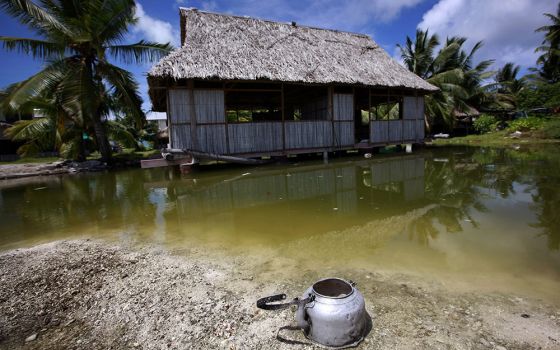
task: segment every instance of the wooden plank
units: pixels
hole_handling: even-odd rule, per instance
[[[228,126],[229,148],[232,153],[247,153],[273,151],[279,151],[283,149],[282,132],[282,122],[264,122],[260,123],[247,123],[229,124]]]
[[[299,121],[295,122],[285,122],[286,138],[286,149],[299,149],[327,147],[331,147],[333,143],[333,138],[332,123],[329,121]]]
[[[354,139],[354,121],[335,121],[334,124],[334,141],[335,147],[348,146],[353,145],[355,140]]]
[[[197,137],[199,141],[199,146],[197,150],[203,152],[218,154],[225,154],[227,151],[226,141],[226,137],[224,125],[197,125]]]
[[[403,137],[403,128],[402,121],[400,120],[390,120],[392,121],[388,121],[389,142],[398,142],[402,141]]]
[[[333,104],[334,120],[341,121],[353,121],[354,117],[353,94],[340,94],[336,93],[338,94],[333,94]]]
[[[186,149],[192,149],[193,146],[191,136],[191,126],[187,124],[183,124],[179,125],[170,125],[169,129],[170,133],[171,141],[171,148]]]
[[[169,89],[168,92],[169,106],[168,110],[170,125],[180,123],[186,123],[190,122],[190,115],[189,110],[190,100],[189,95],[187,90],[183,89]]]
[[[370,142],[375,143],[381,143],[388,142],[388,125],[389,125],[388,121],[380,121],[372,120],[370,123]]]
[[[169,161],[163,158],[153,159],[141,160],[141,168],[144,169],[170,166],[183,164],[188,163],[192,161],[192,158],[189,156],[185,156],[185,157],[178,159],[169,160]]]
[[[406,141],[415,141],[416,139],[416,129],[417,121],[415,120],[403,120],[403,140]]]
[[[225,113],[224,91],[220,90],[213,90],[201,89],[199,90],[194,90],[194,97],[196,109],[197,123],[225,123],[226,120]]]
[[[424,120],[422,119],[416,121],[416,141],[419,142],[423,141],[425,138]]]
[[[407,120],[408,119],[418,119],[417,114],[417,98],[413,96],[404,96],[402,105],[403,107],[403,119]]]

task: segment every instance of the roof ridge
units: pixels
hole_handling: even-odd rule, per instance
[[[223,13],[216,12],[205,10],[201,10],[197,8],[193,7],[179,7],[180,12],[197,12],[205,14],[216,15],[220,16],[237,18],[242,19],[248,19],[277,24],[283,25],[291,27],[294,26],[289,22],[283,22],[266,19],[255,17],[238,15]],[[373,39],[367,34],[341,30],[311,26],[297,24],[296,28],[304,28],[316,30],[328,31],[338,33],[350,34],[352,35],[369,39],[373,41]]]

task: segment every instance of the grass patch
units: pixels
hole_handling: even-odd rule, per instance
[[[537,144],[560,143],[560,119],[556,118],[548,120],[539,118],[538,120],[534,118],[526,118],[517,120],[508,124],[508,128],[504,130],[477,135],[470,135],[462,137],[456,137],[448,139],[435,139],[432,144],[438,146],[453,145],[476,146],[504,146],[518,144]],[[513,131],[521,131],[521,135],[517,137],[510,136]]]

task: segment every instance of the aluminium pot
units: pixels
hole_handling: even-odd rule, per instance
[[[363,340],[368,331],[369,316],[366,311],[363,295],[355,287],[355,283],[337,278],[327,278],[318,281],[306,290],[301,298],[296,298],[292,301],[287,303],[275,303],[285,299],[287,295],[281,294],[259,299],[256,307],[267,310],[275,310],[284,309],[292,305],[297,305],[296,315],[297,325],[304,333],[307,338],[320,345],[333,348],[343,348],[356,346]]]

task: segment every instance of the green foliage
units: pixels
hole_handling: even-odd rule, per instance
[[[545,33],[544,39],[539,47],[534,51],[542,53],[537,62],[540,66],[537,72],[541,78],[550,83],[555,83],[560,82],[560,2],[558,5],[556,14],[546,13],[543,15],[549,19],[549,24],[536,29],[536,32],[541,32]]]
[[[525,118],[521,118],[507,122],[508,126],[506,130],[509,132],[522,131],[520,132],[532,131],[540,129],[546,123],[546,119],[535,117],[529,117]]]
[[[555,119],[550,121],[549,121],[543,131],[546,138],[553,139],[560,139],[560,119]]]
[[[481,103],[485,100],[485,92],[482,86],[482,81],[489,78],[492,74],[486,70],[494,61],[486,60],[474,65],[474,55],[482,47],[482,42],[477,42],[470,51],[464,51],[464,45],[467,39],[462,37],[454,37],[448,38],[439,51],[435,51],[440,44],[437,34],[429,35],[428,31],[417,30],[415,41],[408,37],[404,46],[398,45],[403,60],[408,69],[438,88],[438,91],[425,97],[426,105],[425,121],[429,130],[434,125],[442,125],[448,130],[452,128],[455,122],[453,114],[454,110],[465,111],[472,107],[479,108]]]
[[[482,134],[490,132],[495,131],[497,126],[498,121],[494,116],[485,114],[482,114],[481,116],[476,119],[473,123],[473,125],[475,129],[478,133]]]
[[[526,110],[543,107],[550,107],[552,108],[560,106],[560,82],[552,84],[537,81],[527,88],[520,92],[518,100],[519,109]]]
[[[77,153],[83,155],[83,148],[77,140],[81,138],[82,131],[95,136],[95,145],[106,161],[112,157],[107,135],[116,135],[124,141],[130,137],[120,128],[109,130],[116,125],[105,122],[110,115],[126,114],[133,116],[135,126],[142,127],[146,120],[141,107],[142,101],[138,93],[138,85],[131,73],[116,66],[109,62],[108,56],[125,63],[143,63],[155,61],[171,51],[171,45],[143,41],[130,45],[119,45],[127,34],[130,26],[135,24],[135,2],[131,0],[34,1],[28,0],[0,0],[0,9],[16,19],[34,33],[37,38],[31,39],[0,36],[5,50],[22,52],[47,63],[43,70],[26,80],[13,86],[8,97],[3,100],[2,105],[18,111],[29,101],[39,96],[50,101],[57,111],[56,116],[50,116],[51,130],[58,130],[55,146],[62,152],[73,158]],[[38,142],[32,142],[26,147],[32,150]],[[63,142],[71,139],[77,142]]]

